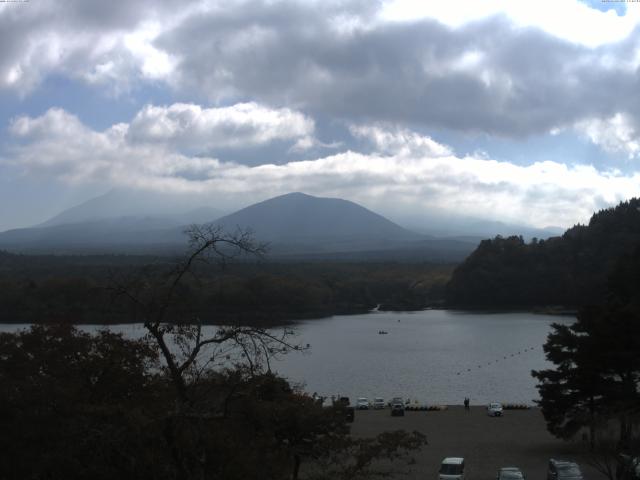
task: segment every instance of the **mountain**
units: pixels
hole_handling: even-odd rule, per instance
[[[220,218],[215,222],[228,230],[239,228],[252,230],[258,239],[271,243],[275,246],[298,250],[307,248],[316,251],[346,251],[379,248],[389,248],[425,238],[401,227],[380,215],[350,201],[333,198],[321,198],[299,193],[290,193],[261,202],[242,209],[230,215]]]
[[[603,301],[607,293],[608,278],[614,266],[640,247],[640,199],[634,198],[615,207],[599,211],[592,216],[588,225],[576,225],[565,232],[562,236],[527,243],[520,237],[501,237],[482,241],[474,252],[455,270],[447,288],[447,301],[451,306],[467,307],[512,308],[538,306],[560,305],[575,307]]]
[[[42,227],[98,221],[103,219],[134,218],[154,218],[157,222],[164,221],[166,228],[177,225],[210,222],[222,216],[223,212],[215,208],[202,206],[203,199],[195,195],[179,194],[174,194],[163,192],[142,191],[122,188],[118,188],[68,209],[37,226]]]
[[[301,193],[291,193],[260,202],[223,217],[214,222],[230,232],[239,228],[252,230],[257,241],[268,242],[270,256],[283,260],[321,259],[377,261],[460,261],[471,252],[476,244],[465,240],[440,239],[418,234],[401,227],[382,216],[350,201],[340,199],[315,197]],[[131,213],[125,209],[125,204],[134,200],[129,194],[123,194],[124,204],[114,191],[63,212],[41,225],[31,228],[11,230],[0,234],[0,248],[25,252],[87,253],[93,252],[146,253],[176,253],[185,249],[186,239],[183,232],[187,223],[179,221],[189,217],[209,220],[210,209],[192,210],[177,216],[139,215],[144,203],[132,205],[132,215],[112,217],[106,216],[119,212]]]
[[[188,225],[208,223],[223,215],[223,211],[207,206],[197,206],[204,200],[199,196],[133,190],[120,188],[112,190],[66,210],[35,227],[15,229],[0,233],[0,247],[16,251],[51,253],[80,253],[97,252],[146,253],[151,250],[155,253],[175,253],[183,250],[186,238],[183,232]]]

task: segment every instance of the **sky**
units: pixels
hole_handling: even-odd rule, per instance
[[[556,0],[410,1],[406,0],[168,1],[29,0],[0,3],[0,230],[37,224],[69,207],[116,188],[202,196],[203,202],[226,211],[292,191],[352,200],[397,220],[431,215],[475,217],[536,226],[568,226],[587,221],[592,212],[640,194],[640,2]]]

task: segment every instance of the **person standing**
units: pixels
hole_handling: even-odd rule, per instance
[[[470,405],[469,407],[470,401],[468,397],[465,397],[464,401],[464,405],[465,411],[470,411]]]

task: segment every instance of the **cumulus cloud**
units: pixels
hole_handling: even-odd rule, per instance
[[[0,88],[11,89],[25,95],[32,91],[49,75],[61,75],[79,79],[103,87],[107,85],[115,91],[126,90],[139,80],[154,81],[160,79],[166,80],[173,70],[175,60],[168,53],[154,47],[153,42],[162,30],[176,25],[198,3],[191,1],[181,2],[178,12],[173,2],[146,0],[135,1],[117,0],[106,2],[91,0],[73,0],[66,2],[31,2],[27,4],[5,4],[0,7]]]
[[[204,108],[191,104],[176,104],[165,107],[147,106],[137,113],[131,123],[118,123],[101,132],[91,130],[75,116],[59,108],[52,108],[40,117],[21,116],[12,121],[9,130],[18,143],[11,149],[9,159],[4,162],[23,168],[27,173],[58,176],[66,180],[79,183],[101,179],[118,184],[132,180],[142,183],[174,179],[181,190],[192,180],[207,178],[212,169],[222,169],[221,162],[199,154],[221,148],[244,148],[263,145],[278,140],[298,143],[310,138],[313,132],[313,122],[297,112],[287,109],[272,110],[254,103],[247,103],[219,108]],[[191,187],[199,188],[196,181]]]
[[[132,143],[158,143],[170,145],[181,150],[197,151],[206,151],[218,148],[229,148],[262,145],[278,140],[292,140],[301,148],[313,145],[314,121],[300,113],[287,108],[271,109],[252,102],[236,104],[228,107],[212,108],[203,108],[198,105],[177,103],[169,106],[156,106],[148,105],[139,112],[128,127],[127,136]]]
[[[616,42],[590,46],[534,22],[525,22],[528,15],[478,15],[450,26],[444,23],[449,13],[433,14],[399,21],[385,18],[384,11],[372,7],[362,12],[345,12],[345,5],[354,5],[358,2],[329,3],[320,8],[316,2],[247,2],[225,10],[213,9],[188,18],[158,37],[155,45],[180,60],[174,73],[175,82],[209,94],[215,101],[231,96],[256,98],[271,104],[293,104],[306,111],[341,118],[353,123],[377,121],[444,128],[451,130],[514,137],[548,133],[551,129],[566,126],[587,118],[606,118],[621,110],[635,116],[640,110],[636,92],[636,70],[640,64],[640,33],[630,28],[638,23],[635,16],[624,17],[625,29],[620,29],[614,13],[598,12],[576,2],[563,2],[560,7],[543,8],[534,2],[529,6],[560,20],[550,12],[567,8],[589,19],[589,25],[601,20],[609,32],[627,32],[623,35],[609,38]]]
[[[359,138],[363,138],[369,141],[374,145],[378,152],[383,153],[397,155],[416,155],[432,157],[439,157],[451,155],[450,148],[435,141],[430,138],[404,128],[393,127],[378,125],[352,125],[349,129],[353,136]]]
[[[394,21],[413,21],[425,18],[432,18],[452,27],[458,27],[466,23],[498,15],[507,17],[516,26],[520,28],[533,27],[559,38],[592,47],[622,40],[628,36],[638,24],[640,19],[640,8],[632,2],[627,2],[625,16],[619,16],[613,9],[605,12],[590,7],[584,2],[569,0],[539,0],[535,2],[515,2],[508,0],[484,0],[480,2],[472,0],[463,0],[455,2],[417,2],[410,0],[392,0],[385,3],[379,15],[382,19]]]
[[[381,211],[389,211],[389,206],[415,212],[427,209],[468,215],[493,216],[522,223],[522,218],[535,225],[561,224],[568,225],[587,218],[593,210],[634,195],[640,187],[640,174],[624,175],[618,172],[602,172],[591,166],[568,166],[553,162],[539,162],[526,167],[475,156],[455,156],[448,147],[410,131],[396,128],[386,131],[380,125],[353,127],[354,134],[364,136],[379,146],[379,152],[367,154],[347,150],[333,155],[278,165],[268,164],[251,167],[208,157],[185,155],[157,142],[140,143],[130,140],[127,124],[117,124],[102,132],[89,129],[75,117],[55,108],[39,118],[21,117],[12,123],[11,132],[20,141],[13,149],[12,163],[26,172],[53,175],[70,182],[110,181],[112,184],[179,191],[206,192],[245,203],[296,190],[317,194],[349,198]]]
[[[575,125],[575,129],[586,137],[595,144],[600,146],[603,150],[612,153],[622,153],[627,155],[629,159],[637,158],[640,154],[640,131],[637,119],[626,113],[617,113],[609,118],[593,118],[582,120]]]
[[[640,5],[628,3],[626,16],[595,10],[576,0],[520,2],[501,0],[423,4],[401,0],[370,2],[355,0],[322,2],[242,0],[231,2],[200,0],[181,2],[178,10],[173,1],[105,2],[82,0],[59,5],[54,2],[33,2],[26,8],[4,8],[0,10],[0,87],[15,89],[25,94],[50,74],[67,75],[104,89],[105,85],[124,92],[133,84],[164,85],[182,94],[189,92],[218,104],[235,103],[239,99],[341,119],[349,123],[389,122],[509,137],[541,134],[593,119],[605,120],[619,113],[638,119],[640,108],[636,76],[640,61]],[[312,144],[309,138],[299,143],[300,149]]]
[[[188,157],[167,149],[160,145],[148,144],[132,145],[127,139],[128,124],[116,124],[101,133],[90,129],[80,122],[78,118],[61,109],[51,109],[39,118],[20,117],[11,124],[10,131],[18,140],[19,144],[13,147],[11,157],[4,162],[20,168],[25,174],[60,178],[71,183],[82,183],[100,180],[120,184],[143,184],[163,178],[193,178],[219,166],[219,161],[210,158]]]

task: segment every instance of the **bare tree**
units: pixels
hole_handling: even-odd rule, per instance
[[[292,391],[279,398],[281,402],[265,408],[271,400],[256,397],[257,385],[269,385],[276,390],[288,382],[271,375],[258,375],[271,370],[271,360],[292,350],[307,350],[293,342],[293,331],[289,328],[273,329],[244,324],[222,325],[210,318],[203,322],[198,314],[184,304],[188,282],[200,282],[203,269],[212,262],[224,265],[234,259],[260,257],[265,251],[265,246],[255,242],[249,232],[240,230],[228,235],[219,226],[192,226],[187,232],[190,241],[188,254],[167,271],[152,266],[124,281],[113,281],[113,292],[129,302],[137,319],[143,323],[148,338],[160,353],[170,384],[175,405],[164,417],[162,430],[179,478],[201,480],[224,469],[212,440],[218,428],[223,435],[250,423],[257,433],[267,429],[279,444],[269,446],[282,457],[283,451],[293,459],[291,476],[297,479],[303,458],[314,462],[308,476],[313,477],[324,461],[341,461],[326,472],[330,478],[357,478],[388,474],[374,466],[378,459],[393,461],[408,458],[408,453],[426,444],[426,438],[420,433],[395,432],[380,435],[372,439],[351,439],[346,422],[346,413],[340,408],[324,409],[309,397]],[[260,406],[258,412],[279,412],[274,419],[263,417],[247,405]],[[259,465],[257,473],[261,474],[270,465]]]
[[[241,366],[251,373],[270,370],[272,359],[293,349],[305,350],[291,342],[292,330],[286,327],[278,331],[251,325],[221,325],[203,328],[202,319],[187,308],[175,308],[180,302],[181,289],[189,276],[199,282],[198,269],[210,263],[224,264],[242,257],[261,257],[265,252],[265,245],[256,243],[249,231],[239,230],[231,234],[226,233],[218,225],[191,226],[186,232],[189,238],[189,253],[169,271],[163,273],[154,268],[135,275],[127,281],[113,280],[112,290],[117,296],[125,298],[134,308],[134,314],[143,324],[152,342],[160,352],[164,365],[175,391],[175,410],[167,419],[165,436],[183,478],[200,479],[205,476],[206,451],[201,419],[212,414],[210,409],[201,404],[202,390],[196,387],[203,372],[210,373],[213,367]],[[190,438],[194,439],[187,455],[177,448],[178,437],[185,427],[190,430]],[[213,324],[215,319],[207,319],[207,324]]]

